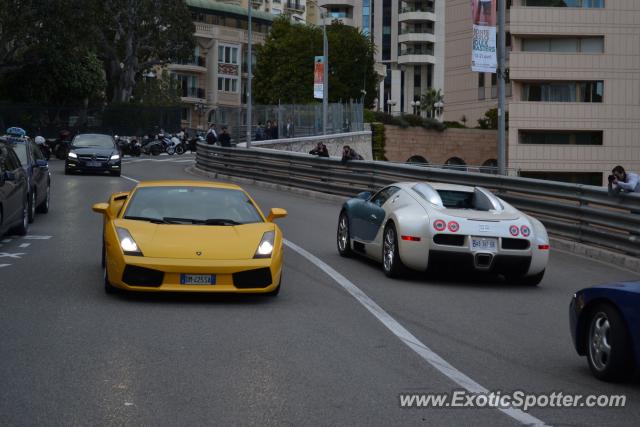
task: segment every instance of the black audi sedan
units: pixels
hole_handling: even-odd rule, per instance
[[[112,175],[116,176],[120,176],[121,172],[121,157],[113,136],[102,134],[77,134],[72,141],[65,163],[65,174],[69,174],[75,172],[108,172]]]
[[[0,236],[12,229],[17,235],[26,235],[28,228],[28,180],[26,175],[15,152],[5,143],[0,141]]]

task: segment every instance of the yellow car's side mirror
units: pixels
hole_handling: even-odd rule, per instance
[[[286,217],[288,212],[284,209],[280,208],[272,208],[267,218],[267,222],[272,222],[274,219]]]
[[[102,202],[104,203],[97,203],[92,206],[92,210],[97,213],[104,214],[106,214],[110,204]]]

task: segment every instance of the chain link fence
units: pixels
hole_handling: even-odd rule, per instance
[[[297,105],[281,104],[279,105],[255,105],[252,110],[252,118],[251,137],[253,141],[323,135],[322,104]],[[363,105],[359,103],[332,103],[328,105],[327,134],[333,134],[360,131],[364,131],[363,112]],[[247,126],[247,107],[218,107],[215,111],[214,120],[218,130],[223,126],[227,127],[233,143],[246,142]]]

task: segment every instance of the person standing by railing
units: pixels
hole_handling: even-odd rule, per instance
[[[638,174],[624,171],[626,170],[621,166],[619,165],[613,168],[612,173],[608,178],[608,189],[610,194],[617,194],[622,191],[627,192],[633,192],[640,193],[640,178]]]

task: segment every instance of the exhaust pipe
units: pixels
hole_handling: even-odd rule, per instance
[[[492,263],[494,255],[490,253],[477,253],[474,257],[474,264],[477,269],[487,269],[491,268]]]

